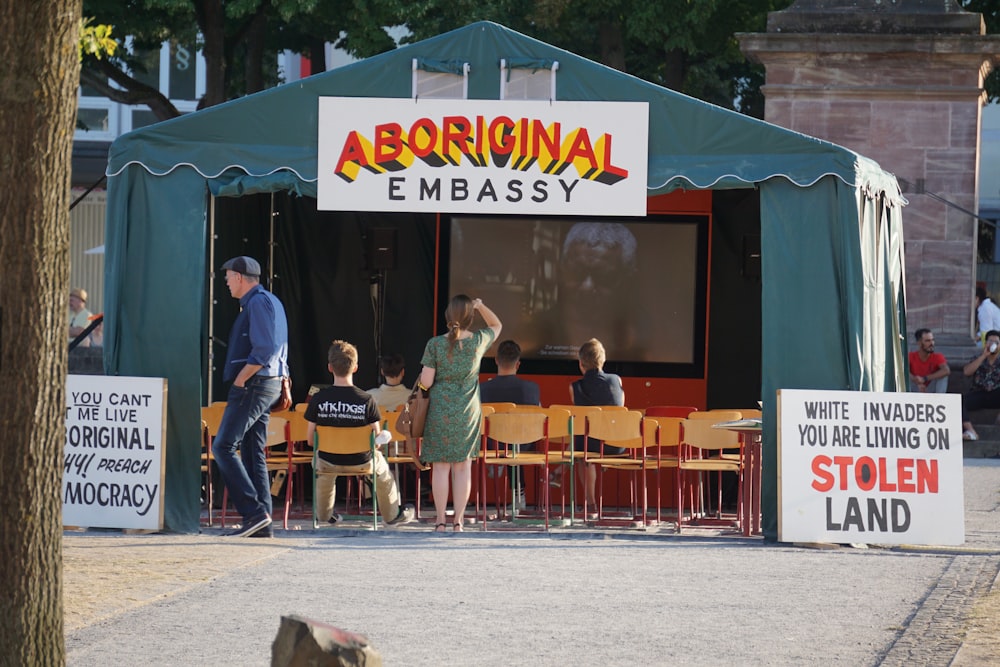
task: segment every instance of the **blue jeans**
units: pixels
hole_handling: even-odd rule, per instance
[[[227,398],[227,405],[212,447],[216,462],[233,502],[245,521],[256,519],[272,512],[272,504],[265,449],[271,404],[275,402],[280,392],[280,377],[260,377],[255,375],[248,380],[243,388],[231,386]]]

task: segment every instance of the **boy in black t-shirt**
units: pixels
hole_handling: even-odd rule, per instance
[[[334,376],[334,384],[316,393],[309,401],[304,417],[308,423],[307,436],[309,442],[313,443],[316,426],[357,427],[369,425],[375,433],[378,448],[388,440],[388,432],[381,432],[379,411],[375,401],[371,396],[353,385],[353,374],[358,370],[358,357],[356,347],[344,341],[335,340],[328,351],[328,369]],[[379,510],[388,525],[398,525],[414,520],[413,507],[400,507],[400,496],[396,482],[380,449],[376,449],[373,460],[370,452],[342,455],[319,452],[317,464],[316,498],[317,518],[321,521],[336,522],[339,518],[333,511],[335,500],[335,483],[339,474],[374,473],[375,487]]]

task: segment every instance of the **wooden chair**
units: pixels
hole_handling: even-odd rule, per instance
[[[206,497],[209,528],[213,525],[214,495],[214,482],[213,473],[214,455],[212,451],[212,443],[218,432],[222,417],[227,403],[222,400],[201,408],[201,415],[203,426],[203,433],[202,470],[206,476]],[[222,527],[225,527],[223,519]]]
[[[307,403],[298,403],[288,410],[272,413],[272,418],[277,417],[285,419],[287,423],[286,439],[290,444],[288,455],[287,467],[289,471],[285,497],[286,510],[286,516],[289,514],[293,495],[297,495],[301,511],[305,511],[305,506],[306,467],[312,465],[312,449],[308,439],[308,424],[304,415]]]
[[[575,475],[576,466],[584,459],[584,452],[575,452],[573,438],[583,434],[586,426],[586,417],[591,414],[596,414],[602,410],[602,406],[580,406],[569,404],[553,404],[549,407],[567,410],[570,414],[572,433],[566,438],[560,440],[560,444],[565,444],[561,451],[561,462],[567,464],[569,475],[569,484],[571,508],[570,518],[571,522],[575,521],[576,508],[575,499],[576,480]],[[587,517],[584,512],[583,517]]]
[[[481,479],[484,489],[486,481],[486,465],[492,465],[513,468],[528,466],[542,467],[544,480],[548,478],[549,461],[548,450],[548,432],[549,416],[545,411],[522,410],[493,413],[485,418],[485,436],[481,452]],[[549,529],[549,519],[548,484],[543,489],[543,500],[542,504],[545,530]],[[520,446],[538,443],[541,451],[521,452]],[[568,421],[568,412],[556,410],[556,419],[564,418]],[[487,446],[488,440],[496,443],[492,449]],[[517,517],[516,505],[513,517]]]
[[[490,408],[496,413],[513,411],[518,406],[512,402],[484,402],[480,406]]]
[[[644,465],[640,457],[644,446],[641,424],[643,416],[640,410],[601,410],[586,416],[585,436],[601,441],[600,451],[596,454],[585,449],[583,453],[583,463],[598,466],[598,477],[596,487],[597,521],[601,522],[603,518],[603,470],[612,467],[614,460],[625,466],[628,459],[638,469]],[[646,501],[645,477],[643,474],[641,483],[642,491],[642,520],[645,521]],[[606,445],[625,448],[627,453],[619,455],[610,455],[605,452]],[[636,492],[633,487],[631,501],[633,516],[638,513]],[[586,495],[584,501],[584,511],[586,516]]]
[[[381,410],[382,428],[390,432],[392,440],[386,447],[385,451],[387,462],[393,466],[397,481],[402,486],[400,471],[400,465],[413,465],[416,471],[415,480],[415,515],[418,522],[420,517],[421,499],[421,471],[427,469],[420,464],[419,458],[421,438],[414,439],[408,438],[396,429],[396,422],[402,410],[402,405],[393,410]]]
[[[717,472],[720,481],[718,492],[717,518],[722,520],[721,509],[722,498],[721,485],[722,472],[732,472],[740,476],[742,469],[742,460],[723,456],[723,450],[728,449],[739,448],[741,443],[739,436],[736,432],[713,428],[713,424],[726,421],[732,421],[731,414],[719,413],[716,419],[707,418],[685,419],[680,423],[680,442],[678,450],[677,485],[678,533],[684,522],[683,496],[686,477],[685,472]],[[695,525],[698,520],[693,506],[692,508],[690,525]]]
[[[369,477],[374,488],[375,435],[370,425],[351,427],[317,426],[315,432],[313,462],[313,527],[318,529],[318,523],[316,507],[317,500],[316,479],[321,474],[329,474],[335,477],[344,476]],[[319,473],[317,464],[320,452],[343,455],[370,452],[372,460],[367,467],[367,471],[358,473]],[[377,493],[372,492],[372,503],[373,531],[378,529],[378,508]]]
[[[214,459],[211,452],[211,438],[208,425],[206,421],[202,418],[201,423],[202,444],[201,459],[201,472],[205,480],[205,501],[207,512],[208,527],[212,527],[213,523],[213,491],[212,466]]]
[[[690,406],[659,405],[661,406],[651,406],[646,408],[644,414],[648,417],[667,417],[686,418],[691,414],[698,411],[697,407]]]

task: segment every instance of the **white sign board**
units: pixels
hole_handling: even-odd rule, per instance
[[[66,443],[64,452],[63,495],[63,525],[72,526],[159,530],[163,528],[163,502],[167,381],[163,378],[69,375],[67,379]]]
[[[357,98],[319,98],[318,135],[318,206],[319,210],[576,215],[646,216],[648,104],[644,102],[578,102]]]
[[[794,542],[958,545],[964,543],[963,446],[961,434],[961,397],[957,394],[886,393],[781,389],[778,393],[778,419],[779,541]]]

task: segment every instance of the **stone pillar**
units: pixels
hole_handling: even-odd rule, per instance
[[[968,342],[972,334],[977,235],[976,219],[940,201],[929,192],[972,212],[978,209],[979,138],[984,78],[1000,60],[1000,36],[986,36],[981,15],[962,11],[950,0],[797,0],[789,9],[768,14],[768,32],[738,35],[743,52],[766,67],[765,118],[769,122],[845,146],[872,159],[897,176],[910,203],[903,212],[906,265],[907,326],[911,332],[923,326],[933,329],[940,344]]]

